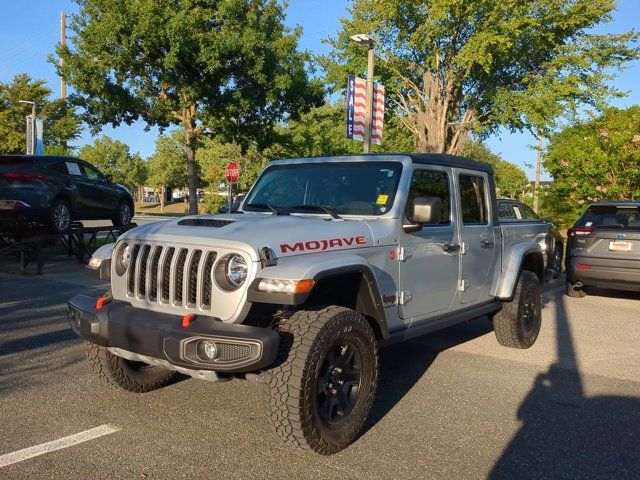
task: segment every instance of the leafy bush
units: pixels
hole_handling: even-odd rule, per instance
[[[204,196],[203,203],[203,213],[213,214],[218,213],[220,208],[225,204],[226,200],[225,198],[215,193],[211,193],[213,194],[208,194]]]

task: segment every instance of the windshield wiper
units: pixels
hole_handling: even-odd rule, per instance
[[[278,209],[280,207],[265,203],[250,203],[245,206],[252,208],[265,209],[271,210],[270,211],[275,215],[287,215],[289,214]]]
[[[335,219],[342,219],[334,210],[329,207],[317,205],[299,205],[291,208],[293,210],[321,211],[329,215]]]

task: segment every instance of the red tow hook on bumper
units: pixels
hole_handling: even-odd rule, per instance
[[[196,315],[195,313],[191,313],[184,315],[182,318],[181,326],[185,328],[190,326],[193,318],[197,316]]]

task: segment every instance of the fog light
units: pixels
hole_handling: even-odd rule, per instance
[[[205,341],[203,342],[202,343],[202,348],[203,352],[207,359],[212,360],[216,359],[217,353],[217,345],[213,342],[209,341]]]

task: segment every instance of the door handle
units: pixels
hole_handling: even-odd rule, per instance
[[[481,241],[480,246],[483,248],[489,248],[494,246],[494,242],[489,240],[484,239],[484,240]]]
[[[447,253],[451,253],[458,252],[461,248],[459,244],[454,244],[450,242],[445,242],[442,246],[443,251]]]

